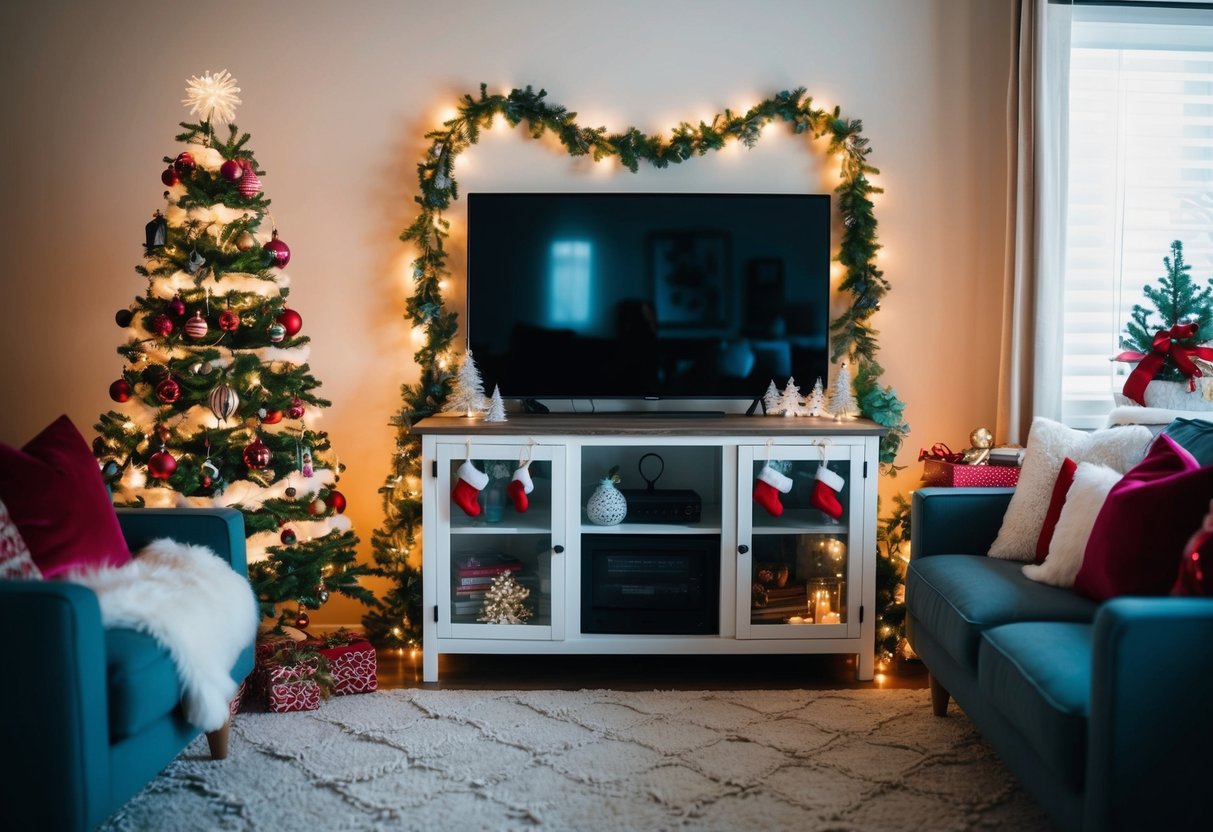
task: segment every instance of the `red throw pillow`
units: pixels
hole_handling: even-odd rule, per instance
[[[1192,529],[1198,527],[1209,506],[1209,496],[1213,491],[1213,466],[1200,468],[1193,456],[1164,434],[1158,437],[1141,463],[1130,470],[1111,490],[1097,518],[1084,553],[1084,559],[1073,586],[1077,593],[1098,601],[1121,595],[1167,595],[1175,581],[1184,548]]]
[[[1062,512],[1068,492],[1074,481],[1077,468],[1077,462],[1067,456],[1063,461],[1058,473],[1052,492],[1048,509],[1045,515],[1040,535],[1037,541],[1035,552],[1035,563],[1040,564],[1044,562],[1048,554],[1051,541]]]
[[[87,443],[66,416],[62,416],[19,450],[0,442],[0,494],[43,576],[50,578],[78,567],[99,566],[120,566],[131,559],[97,463]]]

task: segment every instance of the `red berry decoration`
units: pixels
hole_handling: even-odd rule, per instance
[[[317,516],[324,514],[327,511],[328,507],[324,500],[316,498],[307,505],[307,510],[310,515]]]
[[[157,398],[165,404],[171,404],[177,401],[180,396],[180,386],[176,380],[171,377],[166,377],[157,384],[155,389]]]
[[[266,467],[270,464],[272,456],[270,448],[263,443],[260,437],[258,437],[243,449],[243,459],[246,465],[251,469],[261,469]]]
[[[189,175],[194,170],[196,163],[194,158],[190,152],[186,151],[179,154],[173,163],[173,167],[178,175],[182,177]]]
[[[305,629],[310,623],[310,619],[306,612],[300,610],[295,621],[295,626],[300,629]]]
[[[287,408],[286,413],[287,417],[294,419],[301,419],[305,412],[305,403],[297,396],[292,399]]]
[[[167,187],[171,187],[177,184],[180,180],[177,172],[174,167],[170,165],[162,172],[161,179],[163,184]]]
[[[258,412],[258,416],[261,422],[265,424],[277,424],[282,420],[283,416],[281,410],[260,408]]]
[[[235,182],[241,179],[244,173],[244,169],[238,160],[226,160],[220,167],[220,175],[226,180],[230,182]]]
[[[338,513],[344,513],[347,502],[345,497],[339,490],[330,491],[326,500],[327,506]]]
[[[284,327],[286,336],[292,337],[300,331],[302,326],[302,320],[301,316],[297,311],[287,308],[277,317],[276,321]]]
[[[218,324],[221,329],[225,331],[232,332],[239,328],[240,324],[240,317],[237,313],[230,309],[226,309],[219,314]]]
[[[167,337],[174,329],[174,324],[169,316],[161,313],[152,320],[153,331],[162,337]]]
[[[151,456],[148,461],[148,474],[153,478],[159,480],[166,480],[171,477],[177,468],[177,463],[170,453],[162,447],[161,450]]]
[[[181,317],[185,314],[186,310],[185,304],[180,295],[176,295],[170,302],[168,308],[170,314],[176,317]]]
[[[264,249],[270,257],[269,266],[275,266],[279,268],[283,268],[289,263],[291,255],[290,249],[284,242],[279,239],[276,228],[272,233],[272,239],[264,245]]]
[[[128,401],[131,397],[133,392],[130,384],[124,379],[118,379],[111,384],[109,388],[109,394],[112,400],[119,403]]]
[[[287,528],[280,533],[280,538],[283,545],[294,545],[297,541],[297,536],[294,530]]]
[[[250,198],[260,193],[262,189],[261,182],[259,178],[252,168],[251,163],[247,160],[241,160],[243,171],[238,187],[239,192],[244,196]]]

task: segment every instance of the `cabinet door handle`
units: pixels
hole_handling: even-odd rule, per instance
[[[555,545],[553,548],[553,552],[556,554],[561,554],[565,551],[565,547],[562,545]]]
[[[749,553],[749,545],[742,544],[737,547],[738,554],[743,555]]]

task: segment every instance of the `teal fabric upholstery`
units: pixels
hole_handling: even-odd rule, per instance
[[[977,669],[979,641],[984,630],[1004,624],[1033,620],[1089,622],[1095,617],[1096,604],[1071,592],[1024,579],[1021,563],[966,555],[941,555],[925,559],[906,574],[907,597],[914,596],[915,620],[926,626],[958,663],[973,670]]]
[[[0,581],[0,631],[24,634],[22,672],[0,688],[0,708],[8,717],[0,721],[0,746],[9,763],[0,782],[0,830],[83,830],[96,828],[200,733],[185,722],[179,704],[180,690],[167,656],[151,639],[129,630],[104,630],[96,596],[86,587],[68,583],[33,581]],[[243,518],[233,509],[118,510],[119,520],[132,552],[159,536],[208,546],[242,575],[246,575]],[[234,679],[243,679],[254,666],[251,642],[231,671]],[[170,689],[177,697],[169,703]]]
[[[1000,522],[989,514],[1004,509],[1010,494],[1000,489],[926,489],[914,493],[912,557],[906,577],[907,630],[913,647],[939,685],[948,691],[1026,790],[1038,800],[1058,829],[1080,832],[1207,828],[1210,822],[1207,792],[1212,770],[1213,722],[1207,715],[1213,687],[1213,598],[1115,598],[1100,605],[1030,581],[1013,565],[984,557]]]
[[[1197,419],[1180,418],[1172,421],[1162,432],[1168,435],[1192,454],[1201,467],[1213,465],[1213,421]],[[1213,418],[1212,411],[1209,418]]]

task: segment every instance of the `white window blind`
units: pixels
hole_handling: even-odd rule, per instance
[[[1141,292],[1146,283],[1158,284],[1172,240],[1182,240],[1192,276],[1202,282],[1213,275],[1213,12],[1200,10],[1075,9],[1071,35],[1067,220],[1062,371],[1062,419],[1075,428],[1101,427],[1132,366],[1109,361],[1120,351],[1119,340],[1133,304],[1145,302]]]

